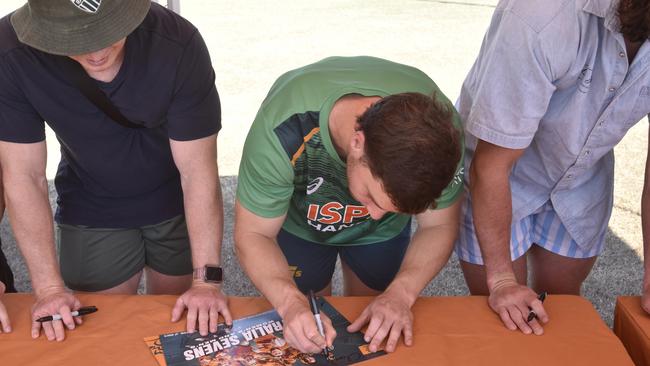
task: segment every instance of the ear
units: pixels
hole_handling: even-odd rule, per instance
[[[350,140],[350,153],[356,157],[360,157],[364,155],[365,139],[365,134],[359,130],[355,130]]]

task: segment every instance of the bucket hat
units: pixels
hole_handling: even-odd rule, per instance
[[[26,4],[14,12],[11,17],[11,23],[18,37],[21,42],[39,50],[52,54],[69,56],[90,53],[107,47],[130,34],[143,21],[151,5],[150,0],[29,0]]]

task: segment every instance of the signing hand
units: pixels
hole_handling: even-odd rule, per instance
[[[228,308],[226,296],[223,293],[219,284],[213,284],[195,281],[192,285],[192,287],[179,297],[172,311],[172,322],[179,321],[185,308],[188,310],[186,323],[187,331],[191,333],[195,331],[198,319],[199,333],[203,336],[208,336],[208,331],[214,333],[217,329],[219,314],[222,315],[227,325],[232,325],[232,318]]]
[[[543,329],[540,323],[547,323],[549,319],[541,301],[536,297],[538,296],[532,289],[514,282],[499,287],[491,291],[488,301],[490,306],[500,317],[507,328],[514,331],[518,328],[525,334],[531,334],[531,332],[537,335],[543,334]],[[536,313],[537,317],[528,322],[527,319],[530,309]]]
[[[286,306],[280,313],[283,320],[284,336],[288,344],[302,352],[309,353],[316,353],[320,352],[327,346],[332,346],[336,333],[329,318],[324,313],[320,313],[324,329],[325,337],[321,336],[318,330],[314,316],[311,311],[306,299],[303,297],[295,299]]]
[[[411,347],[413,340],[413,333],[412,329],[413,321],[413,315],[411,311],[411,305],[406,301],[404,296],[399,296],[394,293],[385,292],[378,296],[367,306],[359,317],[347,328],[348,332],[354,332],[359,331],[366,323],[370,323],[365,333],[364,340],[370,343],[369,348],[372,353],[378,351],[383,340],[388,336],[386,347],[386,352],[393,352],[401,335],[404,334],[404,344]]]
[[[72,317],[71,312],[80,308],[81,304],[79,300],[62,286],[54,286],[39,292],[36,297],[36,301],[32,308],[32,325],[31,334],[34,339],[39,337],[41,326],[48,340],[64,341],[65,337],[65,330],[64,325],[70,330],[74,329],[76,325],[80,325],[82,321],[81,317]],[[57,320],[45,322],[37,322],[36,319],[55,314],[61,314],[62,320]]]
[[[0,333],[4,332],[7,333],[11,332],[11,327],[8,315],[6,309],[2,303],[1,301],[0,304],[0,325],[2,326],[0,329]],[[0,281],[0,295],[4,294],[5,290],[5,287],[4,283]]]

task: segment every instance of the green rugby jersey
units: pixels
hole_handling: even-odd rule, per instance
[[[331,245],[356,245],[380,242],[396,236],[408,222],[409,214],[388,213],[377,221],[371,219],[366,208],[353,198],[349,191],[345,164],[335,151],[328,128],[329,115],[335,101],[348,94],[383,97],[404,92],[417,92],[430,95],[435,91],[439,101],[451,107],[454,112],[454,123],[461,134],[460,120],[451,103],[428,76],[415,68],[372,57],[331,57],[286,73],[275,82],[259,110],[246,140],[239,171],[237,198],[244,207],[259,216],[270,218],[288,214],[282,228],[304,240]],[[437,209],[448,207],[456,200],[462,191],[462,156],[455,177],[437,200]]]

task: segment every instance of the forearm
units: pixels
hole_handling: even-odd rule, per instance
[[[512,266],[510,254],[510,237],[512,214],[512,201],[509,183],[508,174],[492,174],[484,168],[479,175],[473,168],[470,172],[471,176],[470,192],[471,194],[474,225],[486,271],[488,287],[492,288],[499,279],[505,276],[514,278],[514,272]]]
[[[49,202],[47,181],[44,175],[33,176],[22,175],[15,177],[4,177],[4,185],[7,208],[15,238],[28,267],[34,290],[37,295],[51,288],[64,286],[60,274],[55,252],[52,213]]]
[[[221,264],[221,247],[224,221],[223,216],[223,204],[218,174],[215,163],[214,169],[209,169],[191,176],[181,178],[184,197],[185,214],[192,252],[192,258],[194,269],[208,264],[217,265]]]
[[[304,296],[297,287],[291,275],[288,264],[280,248],[275,240],[257,233],[249,232],[237,235],[236,240],[237,255],[246,273],[257,288],[282,316],[289,305],[295,301],[306,301]]]
[[[458,228],[458,224],[449,224],[427,228],[419,228],[413,236],[404,258],[403,262],[398,273],[385,292],[399,291],[408,301],[411,307],[423,289],[439,272],[445,265],[448,261],[452,251]]]

